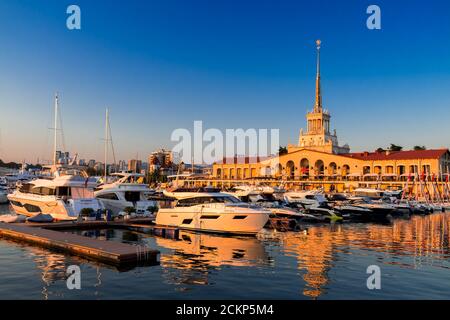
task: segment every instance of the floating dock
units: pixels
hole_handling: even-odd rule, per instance
[[[136,246],[113,241],[107,241],[94,239],[66,232],[50,230],[39,227],[33,227],[21,225],[4,224],[0,222],[0,237],[3,237],[38,245],[48,248],[100,261],[106,263],[116,265],[148,263],[156,263],[159,250],[153,250],[144,246]]]
[[[39,223],[35,223],[27,222],[26,226],[32,227],[36,227],[53,230],[63,230],[68,229],[72,230],[79,229],[86,229],[109,228],[125,228],[130,225],[137,224],[146,225],[150,227],[154,226],[152,218],[140,218],[136,219],[113,221],[97,220],[91,221],[63,221],[59,222]]]

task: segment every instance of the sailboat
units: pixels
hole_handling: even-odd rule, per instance
[[[31,217],[41,214],[47,214],[52,216],[56,220],[76,220],[84,211],[93,215],[97,214],[104,208],[100,201],[94,197],[94,188],[97,184],[96,181],[91,180],[84,171],[72,165],[58,165],[56,157],[57,139],[58,103],[58,95],[55,95],[55,116],[53,165],[46,168],[51,171],[52,175],[49,179],[37,179],[23,184],[7,197],[16,213]]]
[[[114,151],[110,129],[109,116],[109,110],[106,108],[105,129],[105,169],[103,181],[105,182],[97,187],[95,193],[95,197],[101,201],[105,208],[111,211],[114,216],[125,215],[124,209],[131,208],[132,213],[138,216],[145,217],[153,217],[156,210],[156,201],[147,200],[147,196],[153,192],[144,182],[145,178],[144,174],[130,173],[116,173],[112,174],[112,181],[108,182],[107,170],[108,150],[108,145],[110,141],[114,156]]]

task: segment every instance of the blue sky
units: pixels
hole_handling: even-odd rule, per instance
[[[176,128],[192,128],[194,120],[203,120],[205,128],[280,128],[281,145],[296,142],[300,128],[305,126],[305,114],[314,104],[315,40],[321,38],[323,104],[332,112],[332,127],[337,129],[340,143],[348,143],[353,151],[372,150],[392,142],[409,148],[415,145],[425,145],[429,148],[450,147],[450,3],[446,1],[271,1],[206,0],[124,1],[25,1],[1,0],[0,8],[0,159],[22,161],[50,158],[52,145],[53,94],[60,91],[63,124],[67,148],[85,158],[102,158],[104,109],[109,106],[115,148],[119,159],[144,158],[156,147],[171,147],[170,134]],[[66,27],[66,7],[71,4],[79,5],[82,13],[81,30],[70,31]],[[366,7],[374,3],[381,7],[382,30],[366,29]]]

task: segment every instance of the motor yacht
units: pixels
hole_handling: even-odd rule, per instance
[[[386,203],[373,201],[371,198],[365,197],[350,197],[349,200],[349,204],[356,207],[359,207],[371,210],[371,214],[365,216],[368,220],[373,221],[382,221],[389,220],[393,215],[396,209],[395,206]]]
[[[261,192],[261,193],[251,195],[246,197],[242,197],[241,200],[244,202],[253,204],[267,209],[271,211],[271,218],[282,218],[293,219],[300,222],[321,222],[326,219],[310,214],[306,213],[304,207],[289,207],[285,201],[278,199],[274,193],[265,193]]]
[[[206,232],[240,234],[256,234],[261,230],[269,219],[270,211],[266,209],[250,204],[244,203],[232,195],[218,192],[164,192],[165,196],[174,198],[174,206],[171,208],[160,208],[156,216],[156,224],[159,225],[177,227],[183,229],[187,229]]]
[[[385,191],[377,189],[367,188],[358,188],[353,191],[353,195],[356,197],[364,197],[372,199],[379,199],[383,197],[385,193]]]
[[[147,200],[148,196],[154,192],[144,182],[145,177],[143,174],[131,173],[115,173],[111,175],[113,178],[111,182],[100,185],[96,188],[94,193],[95,197],[100,200],[106,209],[110,210],[113,216],[117,216],[124,213],[125,208],[133,208],[134,212],[137,216],[154,217],[154,214],[157,208],[157,204],[155,201]]]
[[[292,204],[293,203],[299,203],[303,205],[307,209],[313,206],[317,207],[327,202],[327,200],[324,195],[320,191],[312,190],[308,190],[304,191],[298,191],[286,192],[284,195],[284,200],[288,203]]]
[[[15,212],[30,217],[43,213],[51,215],[56,220],[76,220],[85,208],[92,213],[96,213],[104,209],[100,201],[94,198],[94,188],[96,184],[80,171],[70,169],[66,170],[61,167],[55,170],[53,174],[53,178],[47,179],[37,179],[23,184],[12,193],[7,196]]]

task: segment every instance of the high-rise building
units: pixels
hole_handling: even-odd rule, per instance
[[[133,159],[128,161],[128,171],[135,173],[140,173],[141,171],[142,165],[142,161],[140,160]]]
[[[155,151],[151,153],[148,159],[149,167],[149,171],[152,171],[157,170],[161,168],[169,168],[173,166],[173,156],[172,152],[164,149],[160,149]]]
[[[119,172],[126,171],[127,169],[127,165],[126,161],[122,160],[119,160],[118,166],[118,170]]]
[[[70,160],[70,156],[69,152],[64,152],[57,150],[55,156],[57,165],[58,164],[69,164]]]
[[[174,162],[174,157],[172,152],[164,149],[160,149],[155,151],[151,153],[148,159],[148,172],[152,172],[157,171],[162,175],[170,175],[176,173]]]
[[[89,167],[93,168],[95,166],[96,162],[94,159],[90,159],[88,163],[88,167]]]

